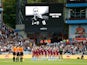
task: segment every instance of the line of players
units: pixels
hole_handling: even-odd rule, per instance
[[[32,50],[32,55],[33,59],[34,57],[38,59],[39,58],[45,57],[46,58],[56,58],[63,59],[63,55],[62,57],[63,51],[63,47],[34,47]]]
[[[16,46],[14,45],[12,49],[13,55],[13,62],[18,62],[18,61],[22,62],[23,60],[23,47],[20,45]]]

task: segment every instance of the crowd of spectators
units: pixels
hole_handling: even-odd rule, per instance
[[[11,53],[12,52],[11,49],[13,45],[22,45],[24,47],[24,51],[26,51],[31,52],[32,48],[35,48],[31,46],[34,46],[32,45],[36,46],[33,44],[35,44],[35,40],[34,40],[27,38],[25,39],[20,35],[16,32],[14,31],[15,30],[8,27],[4,24],[3,24],[2,28],[0,30],[0,53],[1,55],[4,51],[4,54],[6,52]],[[46,44],[49,46],[56,46],[60,47],[62,45],[64,47],[63,50],[64,54],[77,54],[82,53],[87,51],[87,42],[78,42],[74,41],[72,42],[68,42],[60,41],[62,42],[52,43]]]
[[[13,52],[11,50],[13,45],[23,45],[25,51],[31,50],[30,49],[30,43],[33,42],[33,41],[28,38],[25,39],[20,35],[16,32],[15,31],[15,30],[9,27],[4,24],[3,24],[1,29],[0,30],[0,53],[10,52],[8,53]],[[29,40],[30,40],[30,41],[29,42]]]
[[[77,54],[86,53],[87,49],[87,42],[83,43],[85,42],[80,42],[72,41],[74,42],[70,42],[70,44],[62,43],[64,46],[64,54],[74,54],[72,55]]]
[[[72,54],[72,55],[76,54],[80,54],[84,53],[87,54],[87,42],[80,42],[72,41],[74,42],[69,42],[69,44],[68,44],[65,42],[62,41],[57,43],[52,44],[48,44],[48,46],[52,47],[50,46],[57,46],[58,47],[63,46],[63,54]]]

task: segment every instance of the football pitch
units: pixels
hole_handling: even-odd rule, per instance
[[[55,60],[36,60],[28,59],[24,59],[24,61],[22,62],[13,62],[12,59],[0,59],[0,65],[87,65],[87,58],[86,60],[84,59],[85,60],[77,59],[69,59]]]

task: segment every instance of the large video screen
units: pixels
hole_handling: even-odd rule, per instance
[[[42,4],[38,3],[40,4],[27,4],[25,7],[25,23],[24,21],[25,25],[25,31],[28,32],[39,32],[43,31],[50,32],[62,32],[63,30],[64,25],[63,10],[63,6],[64,8],[63,4],[56,4],[58,3],[54,4]]]

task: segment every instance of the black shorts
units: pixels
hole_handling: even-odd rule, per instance
[[[63,51],[59,51],[60,55],[62,55]]]
[[[13,55],[16,55],[15,51],[14,53],[13,51]]]
[[[23,52],[19,52],[19,55],[22,56],[23,56]]]
[[[17,52],[17,56],[21,55],[19,53],[19,52]]]

